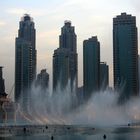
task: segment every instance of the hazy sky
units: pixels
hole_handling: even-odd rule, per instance
[[[0,17],[0,65],[4,66],[4,76],[6,85],[6,89],[7,93],[9,93],[14,83],[14,68],[15,62],[14,64],[15,56],[15,38],[17,35],[19,24],[20,19],[25,13],[29,13],[34,19],[37,34],[36,38],[37,46],[36,44],[37,52],[37,69],[38,73],[42,68],[47,68],[50,75],[52,75],[52,57],[54,49],[58,48],[59,42],[59,38],[60,30],[64,23],[64,20],[71,20],[74,27],[75,25],[75,30],[77,35],[77,39],[78,57],[79,65],[78,63],[79,75],[79,85],[83,85],[82,84],[83,71],[82,73],[83,65],[82,66],[83,58],[82,56],[83,52],[83,40],[97,35],[101,45],[101,61],[107,61],[110,67],[110,85],[112,85],[112,70],[113,72],[112,63],[112,18],[118,15],[122,12],[126,12],[133,15],[137,17],[137,27],[140,27],[140,0],[68,0],[9,0],[0,0],[0,10],[1,8]]]

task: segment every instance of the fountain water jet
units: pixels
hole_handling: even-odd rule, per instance
[[[76,93],[72,93],[70,89],[70,85],[68,84],[66,88],[62,90],[61,89],[59,85],[58,86],[56,92],[52,94],[50,92],[48,88],[45,92],[40,89],[42,88],[37,86],[37,88],[33,83],[30,93],[30,104],[28,108],[28,112],[27,112],[32,118],[34,124],[60,124],[87,125],[101,126],[120,125],[124,125],[132,122],[136,120],[140,121],[140,114],[138,110],[140,107],[140,99],[133,99],[127,103],[121,106],[117,105],[118,96],[119,94],[115,92],[107,90],[98,92],[97,93],[93,93],[91,98],[84,104],[78,106],[77,103],[77,98]]]

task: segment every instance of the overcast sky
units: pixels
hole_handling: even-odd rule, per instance
[[[33,18],[35,23],[35,27],[37,32],[36,40],[37,44],[36,46],[37,50],[37,70],[38,72],[42,69],[47,67],[49,74],[52,75],[52,59],[53,51],[57,48],[59,44],[59,40],[60,30],[63,25],[65,20],[71,20],[76,32],[77,36],[78,59],[79,63],[78,65],[79,73],[79,85],[80,87],[83,83],[82,79],[83,75],[82,68],[83,70],[83,56],[82,58],[83,51],[83,40],[97,35],[101,45],[101,61],[105,61],[109,64],[110,68],[110,85],[112,86],[113,81],[112,74],[113,69],[112,64],[112,18],[121,13],[126,12],[133,15],[137,17],[137,27],[140,27],[140,0],[68,0],[8,0],[0,0],[0,10],[1,8],[0,17],[0,65],[4,66],[4,76],[6,85],[6,89],[7,93],[9,93],[14,83],[14,77],[15,43],[15,39],[18,31],[20,18],[26,13],[30,14]],[[49,77],[52,79],[52,76]]]

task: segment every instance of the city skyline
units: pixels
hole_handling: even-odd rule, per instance
[[[92,36],[97,35],[100,41],[101,45],[101,61],[106,61],[110,66],[110,85],[113,85],[112,80],[113,80],[112,75],[113,60],[112,55],[113,50],[112,35],[112,20],[115,16],[120,14],[122,12],[126,12],[133,15],[137,17],[137,22],[138,32],[140,26],[138,21],[140,20],[138,14],[138,12],[136,8],[137,4],[135,6],[134,3],[139,1],[133,1],[133,4],[129,1],[124,9],[123,7],[126,3],[126,1],[123,1],[121,6],[119,4],[119,8],[115,10],[110,14],[108,12],[113,11],[113,7],[105,12],[105,8],[103,8],[103,4],[105,1],[101,4],[101,1],[95,3],[98,8],[90,6],[90,4],[94,4],[90,0],[86,7],[83,8],[84,2],[81,0],[62,3],[65,2],[61,0],[56,2],[55,1],[49,2],[48,1],[50,8],[49,8],[51,14],[48,14],[44,6],[43,6],[45,10],[39,10],[42,12],[34,12],[42,5],[41,3],[37,9],[38,2],[34,3],[35,7],[34,10],[29,6],[26,5],[29,3],[33,3],[33,1],[27,2],[27,1],[16,4],[19,5],[19,8],[14,8],[14,1],[11,5],[11,1],[7,7],[9,10],[4,9],[4,5],[9,2],[2,2],[3,7],[2,10],[3,15],[1,14],[0,30],[2,31],[0,35],[1,37],[0,42],[1,40],[1,50],[0,54],[1,58],[0,61],[1,65],[5,67],[4,72],[4,76],[6,84],[6,91],[8,94],[12,87],[14,79],[14,39],[17,35],[17,31],[18,23],[19,19],[27,12],[33,17],[36,23],[37,34],[37,38],[38,62],[37,64],[38,72],[47,66],[49,75],[52,75],[52,62],[51,62],[54,49],[58,48],[59,41],[58,37],[60,33],[60,29],[65,19],[70,19],[75,27],[78,39],[78,52],[79,58],[78,56],[79,68],[77,69],[82,69],[82,61],[83,57],[82,48],[82,44],[83,40]],[[72,12],[69,14],[71,7],[74,7],[74,11],[82,9],[85,14],[81,13],[77,13],[75,16]],[[79,85],[83,85],[82,78],[82,73],[80,70],[79,77]],[[50,9],[58,4],[59,5],[56,11],[52,14]],[[83,18],[75,18],[82,14],[87,19],[85,23]],[[61,11],[68,9],[65,14]],[[115,5],[114,3],[110,2],[109,5]],[[98,7],[100,3],[101,5],[102,10]],[[79,5],[79,8],[76,9],[76,5]],[[102,17],[104,16],[101,16],[106,14],[106,18]],[[59,17],[50,17],[53,15]],[[120,1],[116,2],[116,3],[120,3]],[[8,18],[9,15],[11,15],[9,19]],[[55,13],[57,10],[58,14]],[[43,19],[46,17],[47,20]],[[62,13],[64,14],[62,17]]]

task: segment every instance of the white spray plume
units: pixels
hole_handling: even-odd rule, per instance
[[[118,93],[111,91],[107,90],[94,93],[87,103],[77,106],[78,103],[76,93],[72,93],[70,89],[70,84],[68,84],[66,88],[62,90],[61,89],[59,84],[55,93],[51,94],[48,88],[46,91],[42,91],[41,87],[37,86],[37,87],[33,84],[30,94],[30,103],[27,114],[32,117],[32,122],[36,124],[65,124],[86,125],[103,126],[122,125],[137,121],[140,121],[140,100],[139,98],[135,99],[133,99],[124,105],[121,106],[117,105],[118,95]]]

